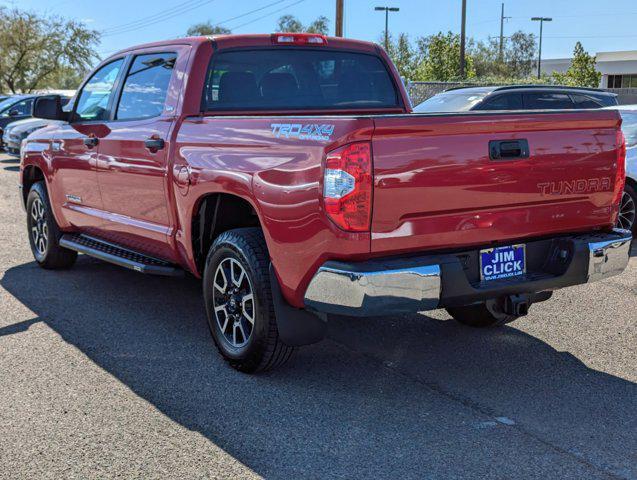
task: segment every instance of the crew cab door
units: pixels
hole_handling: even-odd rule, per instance
[[[78,93],[77,100],[69,123],[61,125],[52,136],[50,150],[51,164],[53,175],[52,204],[61,207],[57,212],[61,217],[61,222],[96,233],[102,225],[102,204],[96,172],[97,148],[99,137],[105,134],[105,121],[109,114],[109,107],[113,99],[113,93],[124,63],[124,58],[118,58],[102,66],[87,80]]]
[[[170,47],[170,51],[144,52],[130,56],[111,118],[107,123],[108,131],[99,141],[99,151],[97,163],[98,179],[106,221],[101,236],[114,242],[148,254],[167,259],[173,259],[173,249],[169,247],[174,227],[168,199],[168,152],[172,127],[181,89],[181,76],[175,75],[179,62],[187,61],[188,47]]]

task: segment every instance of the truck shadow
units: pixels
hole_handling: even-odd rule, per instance
[[[81,257],[73,270],[59,272],[43,271],[32,262],[9,269],[0,282],[3,287],[36,314],[36,318],[0,329],[0,336],[19,333],[42,321],[102,368],[177,423],[198,432],[262,476],[273,478],[356,476],[385,477],[450,477],[487,470],[503,478],[536,476],[538,465],[548,466],[557,458],[576,469],[583,469],[579,478],[592,474],[578,457],[611,471],[635,475],[636,436],[637,384],[587,367],[580,360],[512,327],[478,332],[452,322],[416,315],[394,318],[358,320],[341,317],[331,319],[329,340],[300,350],[287,366],[266,375],[248,376],[232,371],[218,356],[207,329],[199,282],[192,278],[178,279],[147,277]]]

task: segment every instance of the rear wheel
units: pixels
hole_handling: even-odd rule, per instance
[[[251,373],[271,369],[285,363],[291,356],[294,349],[280,342],[275,316],[269,277],[269,256],[262,232],[257,228],[242,228],[224,232],[215,240],[208,255],[204,273],[204,295],[210,331],[219,351],[232,367],[242,372]]]
[[[632,231],[634,235],[637,232],[637,224],[636,220],[637,210],[637,192],[630,183],[626,183],[620,205],[617,223],[617,227]]]
[[[44,182],[38,182],[32,185],[27,198],[27,226],[31,249],[36,262],[42,267],[48,269],[64,269],[69,268],[76,262],[77,252],[61,247],[59,241],[62,235],[53,215]]]
[[[493,299],[479,304],[457,307],[450,307],[445,310],[457,321],[465,325],[479,328],[500,326],[516,320],[519,316],[508,314],[503,311],[503,301],[498,299]]]

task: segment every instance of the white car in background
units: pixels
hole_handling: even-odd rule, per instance
[[[618,222],[618,227],[630,230],[635,234],[637,231],[636,215],[637,211],[637,105],[621,105],[623,106],[609,107],[607,109],[615,109],[619,111],[622,117],[622,128],[626,141],[627,152],[626,157],[626,171],[627,175],[625,188],[620,207]]]

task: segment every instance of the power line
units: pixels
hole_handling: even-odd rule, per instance
[[[136,21],[137,23],[126,26],[121,26],[111,29],[103,31],[103,36],[106,37],[126,33],[150,26],[159,23],[170,20],[176,16],[184,14],[208,4],[215,0],[198,0],[193,4],[187,5],[191,2],[185,2],[171,9],[149,17]],[[173,10],[177,8],[179,10]]]
[[[293,6],[297,5],[306,1],[307,0],[298,0],[288,5],[252,20],[236,26],[232,27],[232,30],[235,30],[256,22],[260,20],[268,17],[287,9]]]
[[[264,6],[250,11],[245,13],[222,21],[215,24],[215,26],[223,25],[224,24],[232,21],[252,14],[266,9],[270,7],[284,2],[288,0],[279,0],[268,4]]]

